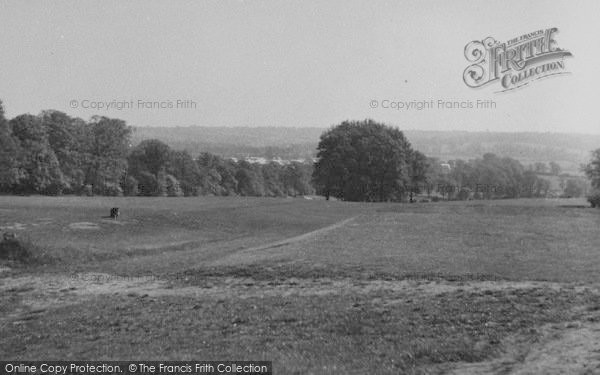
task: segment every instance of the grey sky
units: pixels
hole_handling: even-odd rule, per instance
[[[600,133],[600,118],[597,111],[600,85],[600,44],[597,39],[600,34],[600,1],[579,1],[333,1],[59,1],[0,1],[0,95],[10,116],[54,108],[85,119],[97,114],[121,118],[136,126],[328,126],[346,119],[374,118],[407,129],[576,132]],[[469,65],[463,54],[466,43],[491,36],[503,42],[535,30],[558,27],[557,44],[575,55],[565,60],[566,69],[573,74],[544,79],[512,92],[497,94],[498,85],[477,89],[468,88],[462,81],[463,70]],[[486,110],[466,109],[406,111],[369,107],[372,99],[381,100],[494,100],[497,108]],[[179,99],[197,102],[196,109],[138,109],[138,100],[174,102]],[[105,102],[134,100],[134,108],[102,110],[81,108],[82,100]],[[78,108],[71,108],[71,100],[77,100]]]

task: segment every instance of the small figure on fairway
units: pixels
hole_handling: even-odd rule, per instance
[[[115,220],[117,219],[120,214],[119,208],[117,207],[112,207],[110,213],[110,217]]]

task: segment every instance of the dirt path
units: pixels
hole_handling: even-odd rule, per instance
[[[506,374],[521,375],[563,375],[591,375],[600,373],[600,322],[578,321],[555,325],[546,325],[541,328],[541,338],[536,344],[518,342],[518,338],[513,338],[504,343],[504,347],[513,348],[498,358],[476,363],[459,363],[448,373],[454,375]]]
[[[281,247],[309,240],[315,240],[322,235],[342,227],[356,220],[360,216],[355,216],[336,223],[307,233],[266,244],[243,249],[222,258],[212,263],[212,265],[225,265],[258,262],[262,259],[274,259],[278,252],[277,249]]]

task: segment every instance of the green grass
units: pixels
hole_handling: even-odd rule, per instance
[[[542,337],[543,327],[577,321],[596,321],[600,295],[595,289],[575,288],[600,282],[600,235],[600,210],[588,209],[581,200],[517,200],[396,204],[358,204],[320,200],[235,198],[96,198],[0,197],[0,226],[24,225],[16,232],[26,236],[46,253],[46,265],[22,265],[0,276],[0,352],[5,359],[199,359],[272,360],[277,374],[443,373],[458,363],[488,360],[516,348],[524,353]],[[74,272],[99,272],[124,276],[153,275],[166,282],[159,287],[144,282],[135,290],[120,289],[117,283],[106,294],[90,294],[88,286],[74,278],[71,288],[59,286],[45,291],[35,281],[37,277],[69,277]],[[103,219],[114,205],[121,208],[120,225]],[[502,282],[552,281],[562,284],[533,284],[520,287]],[[71,229],[70,223],[91,222],[99,229]],[[11,288],[11,279],[30,276],[31,281]]]
[[[367,212],[348,224],[307,240],[251,252],[240,252],[213,262],[212,268],[206,267],[198,272],[220,272],[220,268],[236,270],[253,267],[263,273],[268,269],[275,273],[282,272],[301,277],[315,277],[320,273],[328,276],[393,278],[420,277],[454,279],[485,279],[571,281],[600,282],[600,255],[598,251],[600,247],[600,209],[578,208],[578,204],[566,205],[525,202],[521,205],[515,205],[515,201],[498,201],[493,202],[463,204],[453,203],[383,206],[375,212]]]
[[[43,248],[48,255],[55,258],[54,268],[76,271],[93,269],[106,272],[129,273],[157,272],[157,267],[163,267],[163,271],[202,262],[245,247],[267,243],[312,231],[371,209],[366,205],[296,199],[227,198],[215,197],[189,198],[118,198],[96,197],[16,197],[0,196],[0,227],[11,227],[17,223],[23,225],[24,229],[15,232],[25,235]],[[89,223],[97,225],[99,229],[72,229],[70,224]],[[111,207],[120,207],[121,215],[117,221],[107,218]],[[190,254],[182,255],[179,264],[171,255],[187,250],[196,259],[189,261]],[[168,263],[153,259],[166,252],[170,253]],[[135,265],[127,266],[128,262],[135,258]],[[146,264],[149,255],[152,259]]]
[[[573,305],[600,304],[600,296],[537,288],[525,291],[513,290],[488,293],[480,291],[443,293],[428,298],[381,291],[358,295],[346,293],[336,295],[304,297],[222,298],[205,298],[110,296],[89,300],[81,304],[30,315],[20,325],[10,325],[4,329],[0,348],[9,358],[55,358],[84,360],[150,358],[160,358],[177,360],[234,358],[238,360],[273,360],[278,374],[307,373],[308,369],[322,373],[331,373],[335,365],[339,373],[394,373],[460,361],[478,361],[495,354],[501,347],[501,342],[512,335],[520,335],[522,340],[535,342],[537,326],[576,319],[582,314],[571,311]]]

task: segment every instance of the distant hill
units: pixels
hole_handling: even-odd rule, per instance
[[[600,135],[545,133],[519,133],[404,130],[405,134],[413,146],[427,155],[445,160],[477,158],[488,152],[517,159],[524,164],[555,161],[560,164],[565,172],[579,174],[579,164],[588,162],[591,151],[600,147]],[[185,149],[195,155],[205,151],[227,157],[261,156],[270,158],[279,157],[286,159],[306,158],[314,156],[320,135],[327,129],[323,128],[248,127],[136,127],[133,138],[136,144],[145,139],[158,138],[176,149]]]

